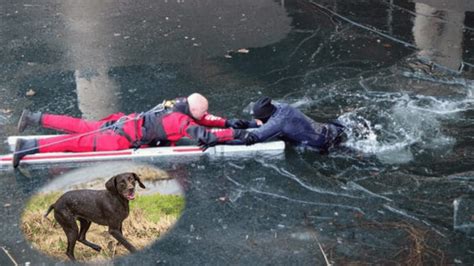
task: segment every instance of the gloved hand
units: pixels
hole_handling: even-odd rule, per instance
[[[246,145],[251,145],[256,143],[257,141],[258,143],[258,136],[251,132],[247,132],[246,136],[245,137],[245,141],[244,141]]]
[[[198,141],[198,145],[202,150],[203,152],[207,150],[210,147],[216,146],[217,144],[217,142],[205,142],[201,140]]]
[[[246,120],[240,119],[227,119],[225,125],[226,127],[230,127],[236,129],[247,129],[249,126],[250,122]]]
[[[257,142],[258,140],[258,136],[253,133],[249,131],[243,130],[234,130],[234,138],[237,139],[241,140],[245,145],[251,145]]]
[[[206,130],[206,128],[202,126],[191,126],[186,129],[186,131],[193,139],[197,140],[198,146],[204,151],[210,147],[217,145],[219,141],[218,140],[216,136],[211,132]]]

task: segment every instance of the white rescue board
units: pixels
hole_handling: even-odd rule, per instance
[[[40,153],[27,155],[21,159],[20,164],[42,164],[68,162],[82,162],[93,161],[135,159],[152,157],[169,156],[198,155],[208,154],[206,155],[230,156],[256,154],[254,153],[276,155],[284,153],[285,143],[282,141],[270,141],[272,142],[257,143],[253,145],[218,145],[211,147],[204,151],[198,146],[193,145],[179,146],[153,147],[112,151],[78,152],[70,152]],[[14,152],[15,143],[18,138],[39,138],[50,137],[53,135],[46,135],[44,136],[12,136],[8,137],[7,141],[11,151]],[[12,161],[13,153],[6,155],[0,155],[0,165],[12,165]]]

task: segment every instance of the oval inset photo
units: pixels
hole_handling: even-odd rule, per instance
[[[170,230],[179,218],[185,206],[185,200],[183,190],[176,178],[171,177],[166,171],[147,165],[125,164],[116,164],[112,163],[73,171],[63,175],[40,189],[28,202],[21,217],[22,229],[27,240],[31,241],[33,247],[48,255],[61,260],[75,260],[85,262],[95,262],[113,259],[119,256],[127,255],[150,245]]]

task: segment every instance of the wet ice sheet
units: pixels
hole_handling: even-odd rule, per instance
[[[474,199],[467,196],[462,196],[464,197],[456,198],[453,202],[454,209],[453,220],[453,225],[454,229],[465,233],[469,235],[474,235]]]
[[[86,13],[68,13],[65,25],[76,27],[57,43],[51,36],[64,30],[60,19],[39,23],[52,6],[33,7],[11,2],[2,14],[6,32],[1,59],[7,61],[0,69],[0,97],[14,113],[1,112],[2,134],[12,135],[21,107],[93,116],[112,110],[131,111],[139,107],[141,112],[162,99],[192,92],[197,86],[210,98],[211,111],[230,116],[247,116],[242,109],[262,94],[294,105],[319,122],[340,117],[348,123],[367,121],[372,129],[369,139],[352,139],[347,143],[350,149],[323,156],[307,150],[287,149],[286,162],[262,157],[211,161],[204,158],[181,164],[157,161],[151,163],[175,173],[186,194],[186,210],[174,230],[148,250],[129,258],[120,259],[119,263],[225,264],[230,261],[242,264],[324,264],[326,254],[329,261],[337,263],[414,264],[421,261],[430,264],[472,264],[474,253],[471,236],[453,227],[470,226],[468,213],[473,204],[461,195],[471,195],[473,190],[473,71],[473,16],[469,1],[456,1],[455,11],[438,5],[441,1],[387,1],[252,1],[252,5],[234,3],[238,8],[222,7],[212,1],[214,17],[204,16],[203,28],[216,21],[220,34],[204,34],[198,38],[193,33],[207,33],[186,24],[201,13],[192,12],[195,4],[187,1],[167,1],[169,9],[155,9],[164,2],[147,5],[147,1],[132,4],[122,0],[112,11],[97,15],[102,9],[97,7],[89,20]],[[1,233],[3,243],[19,262],[50,262],[47,258],[33,251],[22,239],[17,220],[24,201],[38,189],[67,170],[69,166],[0,173],[5,180],[0,192],[4,199]],[[77,28],[71,17],[82,16],[81,24],[90,21],[103,26],[95,39],[89,31],[87,43],[75,42]],[[89,93],[102,101],[87,103],[87,97],[73,93],[78,89],[97,90],[104,87],[110,89],[106,95]],[[233,25],[246,29],[249,20],[255,34],[239,35]],[[126,32],[123,21],[136,26],[136,35]],[[23,95],[32,86],[38,93],[36,97],[28,98]],[[36,30],[36,25],[45,25],[47,30]],[[56,46],[66,47],[63,55]],[[144,16],[135,4],[146,10]],[[192,46],[195,41],[202,41],[200,46]],[[244,47],[248,53],[235,52]],[[270,18],[260,14],[275,14]],[[258,30],[263,20],[265,27]]]

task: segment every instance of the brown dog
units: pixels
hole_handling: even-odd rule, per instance
[[[74,250],[76,240],[88,246],[97,251],[101,251],[101,247],[86,240],[86,234],[92,222],[102,225],[106,225],[110,234],[122,244],[131,252],[135,252],[136,248],[126,240],[122,233],[122,222],[129,216],[129,201],[135,199],[135,186],[137,181],[141,188],[146,188],[135,173],[122,173],[111,178],[105,183],[106,190],[77,190],[66,192],[53,204],[47,210],[45,217],[54,209],[54,216],[56,220],[62,227],[67,237],[68,244],[66,254],[71,260],[75,261]],[[80,221],[80,229],[79,231],[75,220]]]

